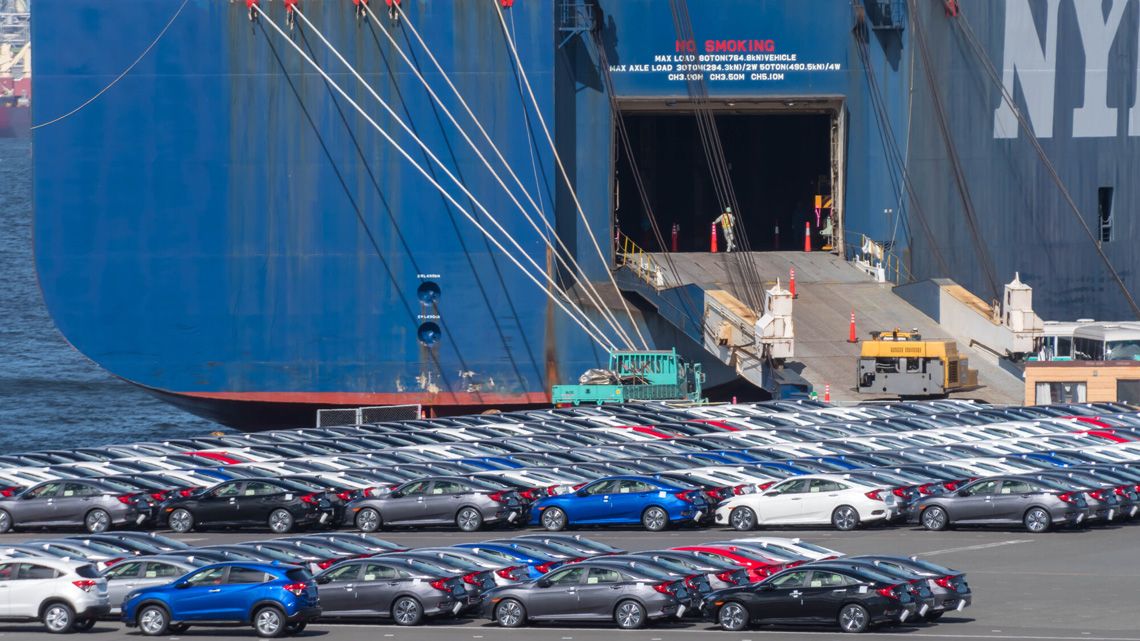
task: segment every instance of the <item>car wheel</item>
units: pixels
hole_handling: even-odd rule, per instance
[[[483,519],[482,515],[478,509],[471,507],[465,507],[458,511],[455,521],[458,527],[461,531],[468,532],[478,531],[483,525]]]
[[[143,608],[139,613],[137,619],[139,628],[145,636],[164,636],[169,631],[173,631],[167,613],[162,607],[155,605],[151,605]]]
[[[58,634],[70,632],[75,621],[75,610],[65,603],[56,602],[49,605],[45,608],[43,615],[43,622],[46,630],[51,633]]]
[[[307,622],[295,622],[287,624],[287,633],[292,634],[296,634],[304,631],[307,626]]]
[[[722,628],[727,631],[738,632],[744,630],[747,626],[749,618],[747,610],[742,604],[732,601],[730,601],[721,608],[718,614],[718,621]]]
[[[516,628],[524,626],[527,620],[524,606],[517,599],[506,599],[499,603],[495,611],[495,618],[501,627],[510,628]]]
[[[856,509],[850,506],[844,505],[835,509],[832,515],[832,523],[835,529],[842,531],[848,531],[856,529],[860,523],[859,515]]]
[[[86,618],[84,619],[77,619],[72,626],[72,631],[79,632],[85,632],[92,629],[97,621],[93,618]]]
[[[423,610],[421,604],[414,598],[406,596],[397,599],[392,608],[392,614],[393,618],[398,625],[405,626],[415,626],[420,624],[423,618]]]
[[[731,526],[735,529],[741,531],[748,531],[754,529],[757,523],[757,517],[754,511],[750,508],[741,506],[735,508],[730,512],[729,521]]]
[[[859,633],[865,631],[869,624],[870,618],[868,612],[862,605],[852,603],[847,605],[842,608],[838,616],[838,621],[841,628],[844,632],[851,633]]]
[[[564,530],[567,526],[567,518],[565,512],[559,508],[549,508],[542,512],[541,523],[546,530],[555,532]]]
[[[0,510],[0,534],[7,533],[12,529],[12,519],[10,514],[4,510]]]
[[[946,512],[942,507],[936,506],[932,506],[925,509],[921,514],[921,520],[922,524],[927,530],[936,531],[940,531],[946,529],[949,520]]]
[[[617,604],[615,611],[615,620],[619,628],[626,629],[639,629],[645,626],[646,618],[646,612],[644,607],[636,601],[629,600],[625,600]]]
[[[171,530],[178,533],[189,533],[194,527],[195,519],[189,510],[182,508],[177,508],[169,515],[168,524]]]
[[[363,532],[373,532],[378,531],[381,527],[382,520],[378,511],[372,508],[365,508],[356,514],[355,523],[356,527]]]
[[[1051,518],[1048,512],[1041,508],[1032,508],[1025,513],[1023,521],[1026,528],[1030,533],[1043,533],[1049,530],[1051,526]]]
[[[288,533],[293,529],[294,523],[294,519],[291,513],[287,509],[279,508],[270,513],[268,521],[268,527],[273,533],[280,534]]]
[[[111,517],[104,509],[93,509],[87,513],[84,519],[84,525],[87,532],[92,533],[100,533],[105,532],[111,528]]]
[[[665,530],[669,523],[669,518],[664,509],[656,506],[651,506],[644,511],[642,515],[641,521],[646,530],[654,532]]]
[[[934,612],[928,613],[925,617],[927,621],[932,621],[930,622],[936,621],[942,618],[945,613],[943,610],[938,612]]]
[[[274,638],[283,636],[287,629],[287,623],[281,610],[276,607],[269,606],[259,609],[254,615],[253,624],[258,636],[265,638]]]

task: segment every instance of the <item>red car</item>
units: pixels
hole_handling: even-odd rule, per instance
[[[758,582],[779,571],[785,569],[786,565],[769,558],[762,557],[752,552],[733,551],[721,546],[698,546],[684,546],[671,548],[680,551],[693,552],[712,560],[726,561],[747,569],[749,581]]]

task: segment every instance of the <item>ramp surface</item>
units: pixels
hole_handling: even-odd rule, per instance
[[[856,393],[855,388],[856,364],[860,345],[847,343],[851,311],[855,312],[859,340],[868,338],[871,330],[916,329],[929,339],[952,338],[936,322],[892,292],[890,285],[878,283],[837,256],[823,252],[754,252],[746,254],[674,253],[666,257],[660,253],[652,255],[667,284],[695,284],[706,290],[723,288],[741,300],[749,300],[747,289],[753,288],[755,297],[778,281],[787,288],[790,269],[795,269],[797,295],[793,316],[795,327],[795,356],[786,366],[809,380],[822,399],[825,385],[830,384],[832,402],[846,403],[890,397]],[[959,342],[958,349],[969,361],[970,367],[978,370],[980,388],[951,395],[996,403],[1021,405],[1025,386],[1018,378],[991,363],[977,350]],[[745,280],[738,265],[741,258],[751,262],[763,281]]]

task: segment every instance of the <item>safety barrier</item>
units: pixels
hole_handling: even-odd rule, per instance
[[[656,287],[663,287],[663,278],[661,270],[651,255],[639,246],[629,237],[619,230],[615,234],[615,252],[618,265],[628,267],[643,280]]]

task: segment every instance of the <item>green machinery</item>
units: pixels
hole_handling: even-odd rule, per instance
[[[581,375],[578,385],[554,385],[552,392],[552,402],[558,406],[588,404],[620,403],[630,401],[667,401],[702,402],[702,385],[705,376],[699,363],[686,363],[673,349],[666,351],[617,351],[610,354],[608,370],[592,369]]]

